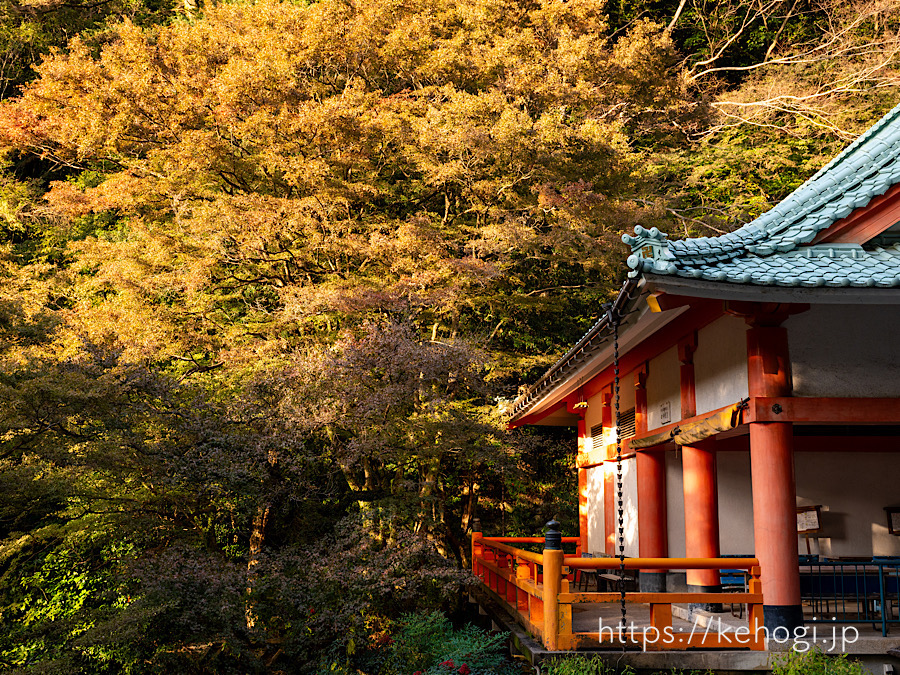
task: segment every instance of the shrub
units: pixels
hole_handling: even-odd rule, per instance
[[[503,655],[507,634],[492,634],[473,625],[468,625],[455,630],[450,622],[441,612],[406,614],[398,623],[386,660],[380,671],[380,675],[412,675],[417,672],[421,675],[518,675],[520,669]]]

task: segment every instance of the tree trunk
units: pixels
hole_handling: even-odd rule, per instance
[[[255,632],[257,621],[256,610],[256,601],[253,595],[254,591],[254,583],[258,574],[257,568],[265,539],[265,530],[270,511],[270,505],[259,505],[252,522],[248,563],[247,570],[247,597],[245,607],[245,616],[247,631]]]
[[[430,536],[434,524],[438,519],[434,501],[436,484],[440,471],[441,456],[438,455],[425,460],[425,465],[422,469],[422,482],[419,493],[420,499],[420,509],[414,531]]]
[[[464,495],[467,499],[463,510],[461,522],[461,528],[464,533],[468,532],[471,526],[472,522],[476,515],[478,498],[477,496],[475,479],[473,474],[470,474],[464,488]]]

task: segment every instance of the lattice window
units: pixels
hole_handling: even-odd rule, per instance
[[[616,440],[615,426],[611,426],[604,429],[603,425],[595,425],[590,429],[591,445],[591,449],[594,450],[606,447],[610,445],[615,444]],[[621,435],[622,440],[636,436],[635,409],[631,409],[620,413]]]
[[[635,408],[620,413],[620,437],[622,440],[636,436],[636,431]]]
[[[604,430],[602,424],[591,427],[591,438],[592,450],[596,450],[604,447]]]

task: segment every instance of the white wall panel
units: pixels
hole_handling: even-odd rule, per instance
[[[748,380],[746,334],[747,324],[741,319],[730,316],[724,316],[698,331],[697,349],[694,356],[695,372],[695,387],[697,410],[698,415],[738,402],[748,395]]]
[[[794,396],[869,397],[885,397],[900,396],[900,360],[897,349],[900,338],[900,309],[896,306],[866,305],[849,306],[841,305],[818,305],[806,312],[792,316],[784,323],[788,330],[789,350],[792,363]]]

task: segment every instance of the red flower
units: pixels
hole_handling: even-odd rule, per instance
[[[422,675],[422,671],[416,671],[412,674],[415,675]]]
[[[469,667],[464,663],[459,669],[458,671],[459,675],[470,675],[472,671],[471,671]]]
[[[443,666],[447,666],[451,668],[455,668],[456,667],[453,661],[452,660],[449,660],[442,662],[439,665]]]

